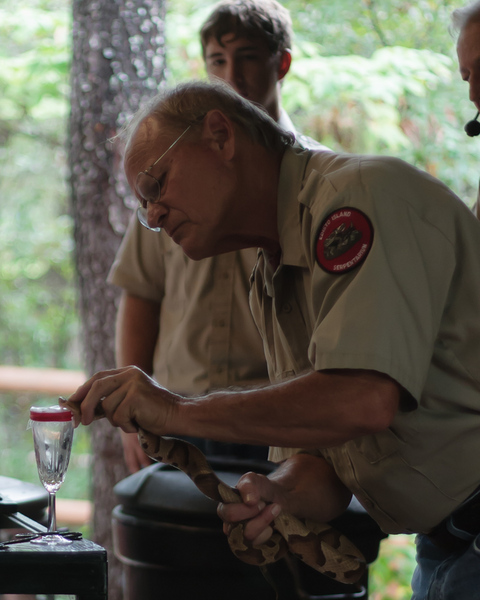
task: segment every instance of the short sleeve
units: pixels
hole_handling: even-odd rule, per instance
[[[370,219],[373,229],[373,241],[367,257],[361,265],[344,274],[326,273],[316,261],[312,276],[312,300],[316,319],[309,349],[309,358],[315,369],[349,368],[370,369],[390,375],[416,399],[420,398],[427,376],[455,268],[455,252],[452,244],[428,207],[419,209],[411,199],[405,186],[399,185],[398,193],[392,193],[396,186],[382,186],[377,183],[380,177],[370,179],[368,175],[362,178],[362,189],[355,189],[355,198],[360,200],[358,207]],[[313,241],[321,225],[321,220],[313,225]],[[336,197],[336,202],[348,204],[352,199]]]
[[[141,226],[135,216],[131,220],[128,227],[108,276],[108,282],[118,286],[131,293],[146,299],[161,302],[164,295],[165,268],[164,264],[168,241],[164,233],[152,232]]]

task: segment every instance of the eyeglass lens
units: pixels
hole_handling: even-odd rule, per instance
[[[154,203],[158,201],[161,192],[159,183],[156,178],[150,175],[143,172],[140,172],[137,176],[135,185],[137,194],[142,200],[142,205],[148,203]]]
[[[137,218],[141,225],[147,229],[154,232],[160,232],[162,228],[158,227],[150,227],[148,223],[147,209],[142,207],[143,206],[139,206],[136,212]]]

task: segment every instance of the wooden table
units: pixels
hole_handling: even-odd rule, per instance
[[[107,600],[107,553],[104,548],[88,540],[82,539],[73,541],[70,545],[62,546],[35,545],[28,542],[0,545],[0,594],[17,594],[74,595],[80,600]],[[0,529],[25,531],[35,533],[47,532],[44,524],[47,496],[44,488],[0,475]]]
[[[24,542],[7,546],[0,550],[0,593],[21,594],[59,594],[74,595],[80,600],[107,600],[107,554],[105,549],[88,540],[82,539],[73,542],[66,546],[35,545],[28,542]]]

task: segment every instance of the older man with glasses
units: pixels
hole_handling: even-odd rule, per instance
[[[322,522],[342,514],[353,493],[385,533],[417,533],[418,567],[413,582],[413,600],[472,600],[480,588],[480,477],[477,458],[480,452],[480,381],[477,361],[480,351],[480,223],[446,185],[396,158],[346,155],[298,148],[274,121],[226,87],[192,82],[163,94],[127,134],[126,177],[141,203],[145,201],[136,187],[137,178],[162,152],[167,152],[151,173],[162,182],[160,197],[147,204],[148,226],[164,228],[193,259],[247,247],[261,248],[251,282],[251,309],[263,339],[272,385],[242,390],[224,390],[188,398],[164,389],[135,367],[97,373],[69,399],[80,404],[83,424],[90,424],[100,401],[108,421],[132,434],[138,426],[156,435],[176,435],[271,446],[270,458],[281,464],[271,476],[246,474],[237,485],[244,503],[219,506],[228,531],[230,523],[247,520],[245,537],[256,542],[268,541],[280,510]],[[179,117],[174,123],[169,116],[172,110]]]
[[[232,386],[248,386],[268,379],[262,344],[248,306],[249,279],[257,254],[253,247],[198,261],[191,261],[164,231],[157,234],[145,230],[134,221],[130,225],[109,276],[109,281],[123,289],[117,321],[116,356],[118,366],[137,365],[163,385],[187,396]],[[292,27],[288,10],[275,0],[225,0],[216,5],[202,27],[200,35],[207,73],[210,78],[224,80],[245,98],[262,106],[286,131],[294,131],[294,127],[281,105],[281,84],[289,69],[291,61]],[[265,449],[220,444],[209,441],[194,440],[208,454],[226,454],[237,458],[266,457]],[[155,169],[164,160],[153,155],[150,165],[141,165],[143,182],[137,181],[140,195],[156,194],[157,185],[162,186],[161,177]],[[133,472],[150,462],[140,447],[136,437],[122,434],[127,467]],[[136,211],[141,223],[146,224],[144,207]],[[298,136],[303,144],[314,145],[314,141]],[[205,198],[207,208],[213,199]],[[155,190],[145,189],[149,182]]]

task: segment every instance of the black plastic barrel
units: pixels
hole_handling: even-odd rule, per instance
[[[124,566],[124,600],[190,600],[207,598],[211,600],[305,600],[312,598],[327,599],[368,598],[368,572],[358,585],[348,586],[329,579],[291,556],[269,566],[266,579],[260,568],[243,563],[232,554],[222,530],[222,524],[216,513],[216,503],[203,495],[185,474],[166,465],[154,464],[123,480],[114,487],[120,503],[113,511],[112,522],[115,554]],[[353,502],[346,513],[334,524],[361,549],[369,564],[377,557],[380,541],[385,535],[357,502]],[[210,461],[220,479],[231,485],[235,485],[240,475],[250,470],[267,474],[272,464],[262,461],[245,461],[212,458]]]
[[[22,515],[44,525],[47,519],[48,494],[43,486],[30,483],[4,476],[0,476],[0,529],[6,529],[22,527],[21,519]]]

